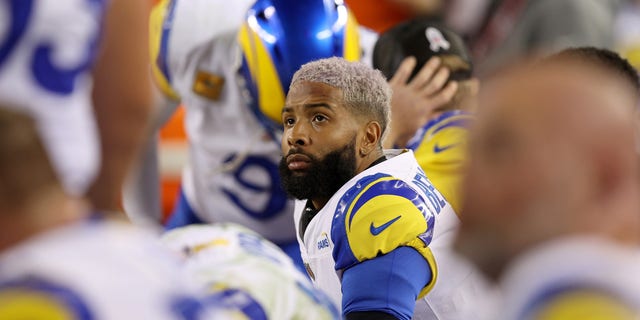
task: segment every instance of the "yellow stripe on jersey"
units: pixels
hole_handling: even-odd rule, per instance
[[[176,91],[172,88],[170,76],[168,73],[168,43],[171,25],[170,20],[173,14],[173,9],[176,0],[162,0],[153,7],[150,15],[149,26],[151,65],[153,77],[160,90],[169,98],[175,100],[179,100],[180,98]]]
[[[340,205],[336,213],[336,218],[332,227],[332,239],[336,247],[334,254],[337,269],[347,268],[357,263],[388,253],[401,246],[407,246],[416,249],[427,261],[432,271],[432,279],[422,291],[421,296],[427,293],[434,284],[437,273],[435,261],[431,252],[426,243],[419,238],[433,227],[427,224],[427,214],[431,217],[424,199],[419,196],[417,192],[402,181],[390,176],[380,175],[367,177],[362,179],[346,192],[341,201],[345,206]]]
[[[457,112],[448,116],[442,117],[435,124],[431,124],[424,134],[421,140],[413,146],[415,156],[419,164],[426,174],[428,178],[436,188],[452,206],[456,213],[460,212],[462,205],[462,197],[460,184],[462,179],[463,168],[465,164],[466,156],[466,144],[468,137],[468,132],[467,125],[474,117],[468,113],[463,113]]]
[[[575,292],[567,293],[557,297],[550,302],[544,305],[532,318],[538,320],[609,320],[638,319],[638,315],[633,310],[623,303],[611,297],[601,293],[595,292],[584,292]]]

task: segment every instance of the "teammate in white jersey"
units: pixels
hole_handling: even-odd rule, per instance
[[[159,242],[157,238],[123,222],[111,221],[90,212],[83,201],[67,195],[58,180],[31,117],[0,107],[0,202],[0,319],[199,319],[198,315],[207,316],[208,309],[195,297],[179,271],[179,264]]]
[[[361,63],[349,62],[339,58],[329,58],[306,64],[294,75],[282,115],[284,126],[280,172],[284,187],[290,195],[301,200],[296,207],[295,221],[303,259],[308,272],[316,284],[341,306],[343,315],[348,319],[410,319],[417,299],[425,295],[434,285],[437,271],[429,245],[438,229],[434,227],[435,215],[454,214],[451,207],[427,179],[410,150],[383,153],[381,142],[387,128],[391,91],[382,74]]]
[[[465,183],[465,204],[462,214],[464,218],[457,242],[457,248],[489,275],[500,282],[505,305],[490,319],[637,319],[640,314],[639,269],[637,251],[640,234],[639,163],[634,148],[634,116],[639,94],[638,76],[628,63],[612,52],[591,48],[561,54],[524,70],[511,70],[489,82],[480,105],[476,124],[470,140],[470,162]]]
[[[148,74],[148,54],[145,46],[138,45],[146,38],[145,18],[151,5],[144,0],[63,0],[55,1],[33,0],[2,0],[0,6],[0,102],[27,112],[34,117],[57,172],[67,191],[76,196],[90,195],[93,204],[101,209],[116,210],[124,177],[142,140],[151,105],[150,78]]]
[[[265,0],[254,1],[190,0],[168,0],[160,3],[154,10],[152,16],[152,39],[154,76],[166,95],[182,102],[186,109],[186,129],[190,147],[188,165],[183,172],[182,190],[178,205],[168,223],[169,228],[200,222],[234,222],[252,229],[280,246],[295,259],[300,260],[292,222],[293,202],[289,200],[280,185],[277,166],[280,155],[279,142],[273,136],[272,123],[278,123],[286,91],[292,75],[303,63],[323,57],[342,56],[355,61],[360,55],[357,24],[344,5],[320,0],[299,1]]]
[[[194,284],[215,295],[241,295],[246,298],[239,300],[243,303],[238,309],[245,310],[245,314],[252,319],[338,319],[339,315],[337,309],[324,294],[312,286],[308,278],[297,269],[290,258],[276,246],[256,233],[238,225],[224,224],[192,225],[171,230],[163,236],[163,242],[177,253],[185,257],[184,268],[188,276]]]

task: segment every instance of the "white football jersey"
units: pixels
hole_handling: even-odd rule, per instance
[[[636,249],[624,248],[604,240],[592,237],[574,237],[547,242],[520,256],[510,264],[500,282],[502,300],[490,319],[557,319],[575,316],[574,311],[584,309],[585,304],[597,305],[608,312],[619,312],[617,317],[611,317],[611,313],[595,315],[593,319],[638,319],[640,312],[640,259]],[[623,311],[617,308],[624,306]]]
[[[91,100],[92,83],[90,72],[97,51],[107,0],[59,0],[55,1],[28,0],[24,1],[0,1],[0,105],[24,110],[34,118],[55,167],[67,191],[76,195],[83,194],[96,175],[99,163],[99,144]]]
[[[280,144],[273,139],[256,119],[242,95],[238,72],[241,56],[240,48],[237,42],[237,32],[252,1],[195,0],[191,1],[172,1],[166,9],[163,22],[166,33],[156,39],[166,44],[166,52],[160,54],[165,58],[170,90],[175,92],[187,110],[185,123],[189,144],[189,162],[183,172],[182,187],[189,204],[204,222],[234,222],[248,227],[277,243],[294,240],[292,221],[293,202],[288,200],[279,183],[278,163],[281,157]],[[209,79],[218,83],[219,93],[207,96],[195,92],[193,88],[200,79]]]
[[[438,233],[437,215],[455,215],[451,207],[427,179],[414,157],[411,151],[390,150],[386,152],[387,160],[360,173],[339,189],[309,223],[303,236],[300,237],[300,222],[307,201],[296,201],[295,223],[303,261],[315,285],[328,294],[337,305],[341,305],[342,297],[340,279],[341,265],[360,262],[374,258],[381,253],[387,253],[400,246],[410,246],[422,254],[431,266],[434,280],[438,271],[431,251],[428,247],[431,237],[436,238]],[[350,248],[336,248],[342,251],[351,251],[356,261],[334,261],[337,240]],[[423,290],[422,295],[428,292],[433,286],[433,280]],[[382,232],[384,225],[388,231]],[[403,219],[396,218],[400,214]]]
[[[179,268],[179,260],[161,245],[156,237],[137,228],[123,223],[94,220],[87,220],[38,235],[0,254],[0,319],[14,319],[19,315],[29,315],[35,319],[185,319],[188,312],[203,312],[198,301],[191,294],[192,290],[186,285]]]
[[[261,318],[256,313],[263,314],[266,319],[338,319],[337,308],[330,303],[328,298],[315,289],[306,277],[294,265],[291,259],[276,246],[249,229],[233,224],[213,224],[209,225],[193,225],[175,229],[164,235],[163,242],[175,252],[185,254],[185,270],[194,285],[199,286],[209,292],[232,291],[236,294],[244,292],[243,304],[253,306],[254,318]],[[260,309],[261,313],[255,310]]]

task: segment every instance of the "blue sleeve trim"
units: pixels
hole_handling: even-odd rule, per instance
[[[342,287],[343,295],[342,302],[343,314],[345,315],[351,312],[366,311],[378,311],[388,313],[400,319],[411,320],[418,295],[431,278],[432,272],[426,260],[415,249],[408,247],[399,247],[388,254],[357,264],[344,271],[342,278]]]

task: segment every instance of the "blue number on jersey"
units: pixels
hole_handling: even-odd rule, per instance
[[[265,157],[250,155],[241,163],[233,174],[233,176],[239,185],[246,189],[246,192],[261,193],[268,193],[269,198],[267,204],[260,210],[255,210],[246,205],[237,194],[230,190],[222,187],[222,192],[239,208],[248,215],[259,220],[267,220],[283,212],[287,202],[287,196],[280,184],[278,168],[271,160]],[[264,172],[268,175],[270,182],[268,185],[259,185],[246,180],[245,175],[251,174],[251,170],[259,170]],[[237,154],[234,154],[225,160],[225,163],[229,163],[235,160]]]
[[[37,44],[32,56],[31,69],[32,73],[38,84],[47,90],[60,95],[67,95],[73,92],[77,76],[89,69],[94,60],[98,45],[100,33],[98,29],[91,37],[87,43],[87,50],[83,58],[78,62],[76,66],[66,69],[55,65],[52,58],[54,50],[54,44],[48,41],[43,41]],[[6,0],[6,5],[8,5],[10,18],[8,31],[8,35],[5,40],[0,41],[0,68],[1,68],[17,45],[27,29],[32,15],[34,4],[34,0]],[[105,0],[86,0],[89,4],[91,13],[93,14],[96,21],[102,21],[105,8]]]
[[[430,182],[422,170],[416,174],[412,182],[418,186],[426,195],[436,212],[436,214],[439,214],[446,204],[445,200],[441,198],[435,188]]]

